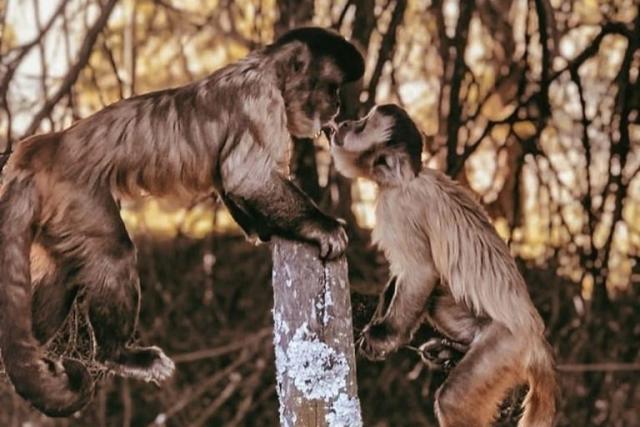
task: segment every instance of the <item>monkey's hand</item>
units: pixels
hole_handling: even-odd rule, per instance
[[[372,323],[366,326],[357,344],[359,352],[369,360],[377,361],[384,360],[390,354],[405,344],[408,339],[401,334],[397,333],[386,321],[381,323]]]
[[[345,252],[348,242],[348,238],[342,222],[330,217],[326,216],[320,220],[311,221],[303,225],[300,232],[302,238],[318,245],[320,249],[320,258],[327,260],[335,259]]]

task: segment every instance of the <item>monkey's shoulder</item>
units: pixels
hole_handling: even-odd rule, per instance
[[[425,168],[415,179],[403,186],[381,189],[376,203],[376,226],[373,233],[374,241],[379,245],[396,240],[401,236],[406,239],[410,238],[414,243],[420,239],[425,240],[434,238],[447,239],[453,236],[441,235],[440,231],[449,227],[452,223],[456,223],[456,228],[471,228],[481,230],[494,230],[490,220],[483,207],[474,194],[440,171]]]
[[[425,168],[415,180],[409,186],[408,191],[408,198],[428,207],[432,217],[437,211],[442,215],[449,213],[455,216],[473,217],[475,222],[482,223],[485,225],[490,224],[490,219],[478,195],[441,171]]]

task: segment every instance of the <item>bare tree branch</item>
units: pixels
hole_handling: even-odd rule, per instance
[[[392,58],[396,43],[397,31],[403,20],[407,4],[407,0],[397,0],[394,8],[389,26],[383,37],[378,55],[377,62],[368,85],[368,96],[365,105],[365,109],[370,109],[375,102],[377,88],[385,65]]]
[[[475,0],[460,2],[460,9],[453,42],[455,50],[455,56],[449,92],[449,110],[447,116],[447,149],[446,172],[450,175],[454,170],[459,169],[458,165],[459,161],[457,152],[458,142],[458,133],[461,123],[461,117],[462,107],[460,97],[460,91],[466,68],[464,56],[466,49],[470,22],[475,6]]]
[[[612,244],[617,224],[622,220],[623,202],[627,192],[627,187],[623,181],[623,173],[625,169],[630,148],[629,117],[632,108],[627,92],[630,82],[631,63],[636,52],[640,47],[640,7],[639,5],[634,23],[633,35],[628,39],[628,43],[617,80],[618,88],[616,110],[618,110],[619,138],[617,142],[611,144],[611,156],[618,156],[619,170],[617,174],[613,174],[614,202],[613,218],[607,239],[602,249],[600,261],[602,267],[600,274],[596,276],[594,286],[593,304],[600,309],[608,306],[609,300],[606,288],[606,281],[610,268]]]
[[[24,45],[20,46],[15,49],[18,52],[17,55],[6,64],[6,69],[4,74],[0,80],[0,93],[6,92],[9,84],[19,64],[34,46],[38,45],[51,28],[56,20],[63,12],[67,4],[67,0],[61,0],[59,5],[45,25],[34,40]]]
[[[89,30],[79,51],[76,63],[70,68],[62,82],[52,97],[48,99],[42,107],[36,114],[24,134],[24,136],[34,134],[43,119],[50,114],[53,109],[75,83],[81,71],[89,61],[92,50],[100,33],[104,29],[113,10],[118,0],[108,0],[102,9],[99,16]]]

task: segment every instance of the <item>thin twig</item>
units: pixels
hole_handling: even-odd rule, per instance
[[[172,356],[172,360],[176,363],[189,363],[204,359],[219,357],[242,349],[255,342],[261,340],[271,333],[271,328],[264,328],[258,332],[245,338],[223,346],[196,351]]]
[[[242,375],[235,373],[230,376],[230,381],[218,396],[201,414],[195,422],[190,425],[192,427],[198,427],[204,425],[224,404],[227,401],[231,398],[242,382]]]
[[[152,427],[166,424],[167,420],[176,414],[181,411],[200,397],[209,389],[230,375],[250,358],[251,354],[250,353],[246,353],[222,370],[215,373],[197,385],[193,391],[181,399],[166,411],[158,415],[155,421],[149,424],[148,427]],[[163,420],[161,422],[157,420]]]
[[[226,427],[235,427],[243,424],[247,415],[251,410],[256,397],[256,393],[259,389],[261,378],[267,366],[265,360],[261,359],[257,361],[257,368],[245,382],[243,387],[245,396],[239,404],[235,415],[232,420],[226,423]],[[268,387],[271,389],[274,387]]]
[[[370,109],[375,102],[376,92],[385,64],[392,58],[396,43],[397,31],[403,21],[405,11],[407,7],[407,0],[397,0],[392,15],[388,28],[382,39],[377,62],[368,85],[368,97],[365,105],[365,109]]]

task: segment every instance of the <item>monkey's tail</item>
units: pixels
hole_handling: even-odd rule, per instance
[[[31,177],[11,177],[5,184],[0,200],[0,348],[5,369],[17,393],[39,410],[50,416],[68,416],[85,406],[91,398],[93,390],[93,381],[86,367],[78,361],[70,359],[55,361],[47,358],[33,335],[32,326],[32,292],[30,282],[30,248],[33,238],[33,227],[40,205],[39,196]]]
[[[529,387],[529,391],[523,403],[524,413],[517,427],[551,427],[554,423],[556,408],[557,387],[556,376],[555,363],[552,351],[549,345],[545,339],[541,336],[539,345],[534,345],[535,349],[531,354],[529,361],[527,372]]]

